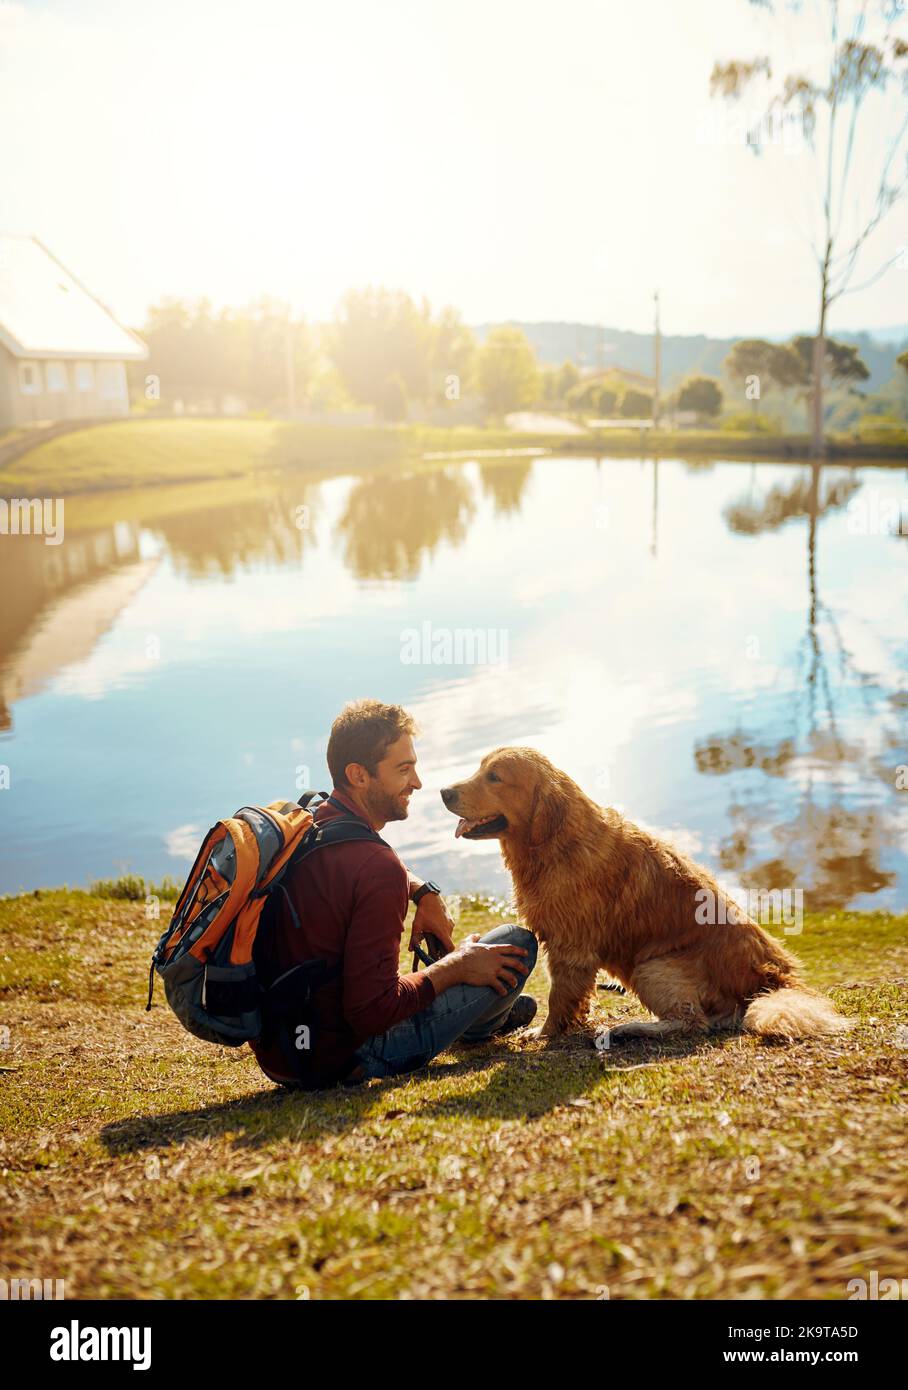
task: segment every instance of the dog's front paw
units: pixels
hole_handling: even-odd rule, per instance
[[[549,1028],[547,1024],[543,1024],[524,1030],[522,1036],[526,1039],[533,1041],[548,1041],[557,1035],[557,1030]]]

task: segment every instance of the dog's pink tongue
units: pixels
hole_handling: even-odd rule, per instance
[[[455,838],[459,838],[466,830],[470,823],[467,819],[461,818],[458,822],[455,832]]]

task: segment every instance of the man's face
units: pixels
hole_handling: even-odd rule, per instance
[[[376,775],[370,778],[362,797],[374,824],[407,819],[410,797],[414,791],[420,789],[422,784],[416,772],[416,755],[411,735],[403,735],[387,749],[385,755],[376,767]]]

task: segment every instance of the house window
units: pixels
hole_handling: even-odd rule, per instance
[[[76,364],[76,382],[77,390],[81,392],[86,392],[94,389],[94,375],[93,364],[90,362],[80,362]]]
[[[22,394],[39,394],[42,389],[40,367],[38,363],[26,362],[19,362],[19,376],[20,390]]]
[[[125,396],[125,375],[122,363],[116,362],[101,363],[99,370],[100,389],[101,395],[104,399],[117,399]]]
[[[48,362],[46,366],[46,380],[48,392],[60,393],[67,391],[67,380],[65,364],[57,362]]]

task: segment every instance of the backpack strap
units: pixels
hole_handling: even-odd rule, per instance
[[[301,927],[298,915],[283,880],[289,869],[300,863],[317,850],[326,846],[367,840],[387,845],[386,841],[363,820],[349,811],[340,803],[323,793],[305,793],[299,804],[310,810],[314,802],[320,805],[326,802],[340,809],[344,814],[321,824],[316,823],[306,832],[297,848],[277,875],[266,887],[258,891],[257,896],[268,896],[277,888],[283,893],[296,929]],[[329,972],[325,979],[333,978],[333,974]],[[339,974],[341,967],[331,969]]]

